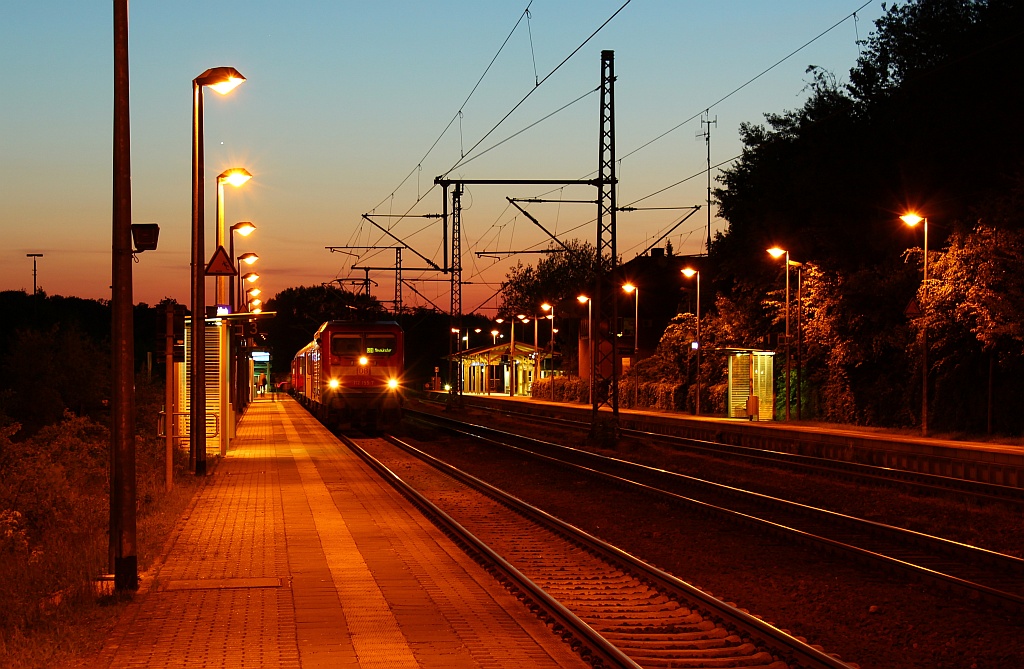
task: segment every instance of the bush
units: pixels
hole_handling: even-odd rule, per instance
[[[87,593],[91,579],[100,573],[106,557],[106,524],[108,516],[108,476],[107,453],[109,441],[107,430],[89,420],[66,413],[61,423],[41,429],[32,439],[17,443],[10,441],[17,427],[0,430],[0,469],[5,472],[0,488],[0,629],[16,631],[32,626],[52,609]]]

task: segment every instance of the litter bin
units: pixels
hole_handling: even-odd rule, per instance
[[[752,394],[748,396],[746,403],[746,415],[751,422],[759,419],[759,399],[756,395]]]

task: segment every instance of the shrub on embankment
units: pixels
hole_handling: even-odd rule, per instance
[[[110,435],[107,427],[91,419],[66,412],[61,420],[23,439],[16,424],[0,427],[0,634],[0,666],[23,667],[49,666],[89,645],[90,623],[79,623],[94,610],[98,599],[95,581],[107,568],[109,508],[109,463]],[[141,570],[151,562],[195,488],[188,484],[171,495],[164,494],[164,442],[154,435],[155,387],[140,381],[137,385],[137,421],[141,434],[136,440],[136,490],[138,518],[138,556]],[[180,455],[175,468],[182,475],[187,463]],[[180,483],[191,483],[191,477],[181,477]]]

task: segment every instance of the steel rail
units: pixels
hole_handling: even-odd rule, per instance
[[[597,669],[604,667],[620,667],[624,669],[642,669],[619,649],[565,607],[445,512],[425,497],[351,439],[343,435],[338,435],[343,443],[414,504],[444,532],[456,541],[476,560],[487,569],[497,571],[518,590],[532,600],[524,602],[529,608],[535,605],[543,610],[537,615],[572,645],[574,649]],[[579,650],[580,644],[586,650]]]
[[[862,519],[684,475],[510,433],[483,426],[464,423],[450,418],[415,412],[418,418],[452,431],[533,457],[603,478],[616,484],[642,490],[669,500],[749,524],[832,551],[842,551],[854,556],[860,561],[908,573],[917,578],[937,583],[952,591],[978,598],[1014,611],[1024,611],[1024,600],[1022,596],[893,556],[789,526],[775,521],[700,500],[597,469],[573,463],[511,444],[501,439],[511,438],[524,443],[585,459],[597,463],[655,475],[663,479],[695,486],[747,502],[754,500],[758,503],[810,518],[816,522],[828,522],[905,546],[921,547],[966,562],[969,568],[983,564],[1011,574],[1011,578],[1019,585],[1024,582],[1024,560],[992,551],[909,530]]]
[[[757,645],[780,657],[794,669],[848,669],[850,665],[794,637],[786,632],[699,589],[582,530],[483,481],[393,436],[386,436],[389,442],[421,459],[438,470],[494,499],[532,521],[579,545],[604,560],[649,583],[654,587],[697,611],[704,617],[746,638],[752,639]]]
[[[625,437],[649,440],[696,452],[702,452],[720,456],[731,456],[753,461],[768,462],[796,470],[839,474],[848,480],[900,486],[934,494],[948,496],[952,493],[969,497],[977,501],[996,502],[1024,506],[1024,488],[989,483],[954,477],[866,464],[723,443],[620,427],[620,434]],[[548,422],[588,430],[590,421],[578,421],[572,418],[540,415],[532,413],[482,405],[473,405],[478,408],[517,418],[528,417],[539,422]]]

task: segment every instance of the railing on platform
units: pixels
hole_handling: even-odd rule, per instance
[[[171,438],[186,441],[189,437],[190,416],[189,412],[172,412],[172,418],[173,422]],[[206,420],[206,434],[207,438],[220,436],[220,424],[219,415],[209,412],[205,414]],[[166,412],[162,411],[158,413],[157,426],[157,433],[159,437],[164,438],[168,436],[167,427]]]

